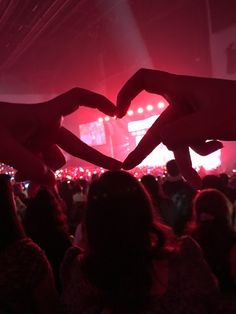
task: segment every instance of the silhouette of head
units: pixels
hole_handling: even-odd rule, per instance
[[[169,160],[166,164],[166,168],[167,172],[169,175],[174,177],[180,175],[180,172],[177,164],[175,160],[173,159],[174,160]]]
[[[98,180],[93,182],[89,190],[86,216],[85,221],[85,225],[88,244],[92,251],[102,251],[106,250],[111,251],[119,249],[127,252],[147,251],[151,249],[150,234],[154,222],[152,206],[149,196],[141,184],[132,175],[127,172],[121,171],[106,171]]]
[[[195,210],[196,220],[197,224],[201,224],[207,222],[216,224],[223,225],[229,224],[230,212],[229,202],[227,198],[223,193],[216,189],[204,189],[197,194],[193,202],[194,212]]]

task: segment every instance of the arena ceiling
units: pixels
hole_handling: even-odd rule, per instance
[[[159,68],[163,70],[200,75],[209,75],[211,71],[209,57],[209,35],[208,31],[209,23],[206,4],[213,0],[149,0],[145,1],[141,0],[0,0],[0,94],[57,94],[76,85],[101,91],[113,99],[121,84],[135,71],[142,66]],[[214,0],[214,3],[225,3],[225,1]]]

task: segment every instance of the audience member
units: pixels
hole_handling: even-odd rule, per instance
[[[199,192],[194,199],[193,206],[195,214],[195,222],[193,225],[192,235],[202,248],[204,256],[214,274],[218,278],[221,290],[224,295],[233,294],[234,306],[232,314],[236,312],[236,303],[235,299],[236,293],[236,234],[231,224],[230,202],[223,193],[216,189],[206,189]],[[229,313],[225,309],[225,313]]]
[[[223,193],[216,189],[206,189],[199,192],[194,199],[193,205],[195,216],[195,221],[193,235],[202,248],[204,253],[204,255],[212,270],[218,278],[220,283],[220,287],[225,291],[234,289],[236,293],[236,233],[232,227],[230,217],[230,202]]]
[[[0,174],[0,265],[0,312],[6,314],[33,314],[31,313],[46,314],[59,313],[59,301],[55,287],[53,275],[50,265],[44,253],[31,239],[27,238],[22,227],[16,215],[14,200],[11,184],[6,176]]]
[[[174,205],[171,199],[164,194],[159,183],[156,178],[152,175],[148,174],[141,177],[141,182],[147,190],[151,197],[153,204],[156,209],[159,216],[163,223],[164,223],[173,228],[174,227],[175,217]]]
[[[178,235],[184,234],[186,226],[192,218],[192,201],[197,191],[191,187],[183,178],[180,172],[177,162],[173,159],[174,160],[169,160],[166,164],[166,172],[167,170],[166,176],[162,185],[163,190],[168,197],[170,198],[173,203],[173,218],[174,216],[173,228],[174,232]]]
[[[121,171],[108,171],[92,184],[88,194],[88,200],[85,218],[85,233],[86,244],[83,250],[77,247],[69,249],[62,264],[61,273],[63,286],[62,301],[65,314],[82,313],[130,313],[165,313],[186,314],[217,313],[218,309],[217,298],[218,292],[214,278],[202,256],[198,246],[191,238],[185,237],[176,242],[169,241],[166,230],[155,217],[154,212],[150,198],[143,186],[129,173]]]
[[[71,242],[68,223],[61,201],[56,193],[42,188],[33,199],[32,197],[25,212],[24,225],[27,235],[44,250],[53,270],[57,288],[60,293],[61,286],[59,276],[59,269],[66,250],[71,246]]]

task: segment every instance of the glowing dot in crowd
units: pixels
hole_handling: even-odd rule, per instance
[[[98,117],[98,122],[103,122],[103,118],[101,116],[99,119]]]
[[[141,107],[137,109],[137,112],[141,114],[142,112],[143,114],[144,109],[143,111],[143,107],[142,109]]]
[[[157,105],[159,109],[163,109],[165,107],[165,103],[162,101],[160,101],[160,103],[159,101]]]
[[[104,119],[106,120],[104,121],[109,121],[110,119],[109,115],[108,117],[107,115]]]
[[[148,111],[152,111],[153,109],[153,105],[149,104],[149,106],[148,104],[146,108],[147,110]]]
[[[128,110],[127,114],[130,116],[132,116],[134,114],[133,110]]]

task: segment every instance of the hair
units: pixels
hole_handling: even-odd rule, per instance
[[[159,183],[155,178],[153,175],[149,174],[147,175],[142,176],[141,181],[141,182],[150,194],[151,197],[154,203],[154,205],[158,205],[158,202],[160,198],[161,200],[160,192],[160,188]]]
[[[48,239],[48,234],[69,233],[68,227],[67,218],[64,212],[62,202],[58,196],[54,193],[46,189],[41,189],[34,198],[30,199],[25,215],[24,224],[28,234],[37,240],[36,242],[43,241],[47,242],[51,239]]]
[[[219,176],[211,174],[212,175],[207,175],[203,177],[202,181],[202,185],[201,189],[206,189],[210,188],[215,189],[222,191],[223,188],[222,181]]]
[[[106,304],[109,304],[113,309],[125,304],[127,309],[128,304],[133,304],[132,299],[135,297],[137,308],[145,304],[144,297],[148,292],[152,284],[152,279],[150,273],[150,266],[152,260],[165,245],[165,236],[161,226],[155,223],[155,219],[151,201],[149,196],[141,184],[130,173],[123,171],[107,171],[98,180],[93,182],[89,190],[85,219],[85,224],[87,247],[87,252],[84,258],[84,270],[87,274],[89,278],[97,287],[103,291]]]
[[[169,175],[174,177],[180,175],[180,171],[177,164],[176,160],[172,159],[173,160],[169,160],[166,164],[166,168],[167,172]]]
[[[193,205],[197,226],[208,222],[212,225],[216,225],[219,230],[223,228],[231,228],[230,223],[230,202],[224,194],[224,193],[214,188],[210,188],[208,189],[204,189],[199,192],[195,197],[193,201]],[[205,214],[205,219],[203,218]],[[207,218],[208,215],[208,220]]]
[[[230,203],[226,196],[220,191],[216,189],[204,189],[196,195],[193,202],[193,206],[195,218],[195,222],[193,225],[193,230],[192,234],[203,249],[204,255],[213,272],[220,278],[222,270],[227,262],[229,257],[229,252],[233,244],[236,243],[236,234],[234,231],[230,221]]]
[[[4,249],[15,242],[25,237],[24,230],[18,218],[16,213],[13,192],[9,177],[3,174],[0,174],[0,251]]]
[[[65,215],[61,200],[57,194],[45,189],[40,189],[36,196],[30,200],[24,216],[24,224],[27,235],[44,250],[50,262],[53,269],[57,287],[60,291],[59,268],[66,250],[71,246],[68,223],[66,215]]]

